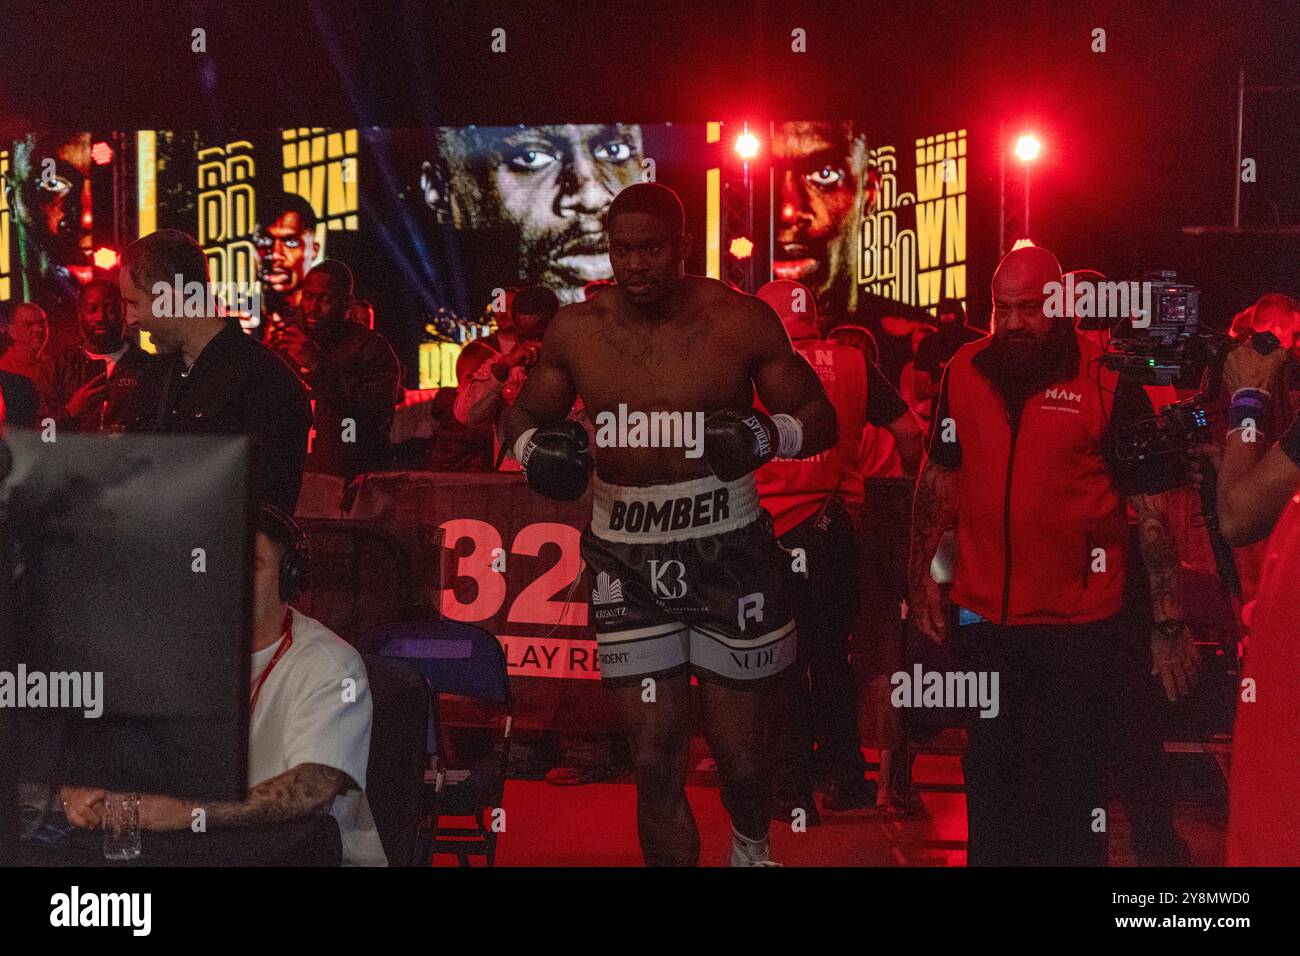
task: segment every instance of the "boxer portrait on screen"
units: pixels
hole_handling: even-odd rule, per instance
[[[502,253],[510,258],[498,283],[503,286],[537,283],[552,289],[563,304],[581,301],[586,283],[610,277],[605,216],[614,197],[622,188],[641,180],[643,147],[640,126],[618,124],[559,124],[530,126],[445,128],[438,130],[438,159],[423,163],[421,187],[427,206],[448,217],[458,230],[506,229],[517,244]]]

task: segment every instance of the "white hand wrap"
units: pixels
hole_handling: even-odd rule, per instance
[[[795,457],[803,447],[803,431],[801,423],[795,417],[785,414],[772,415],[772,420],[777,429],[778,439],[777,456],[785,458]]]
[[[521,434],[516,441],[512,450],[513,456],[522,466],[524,453],[537,428],[530,428]]]

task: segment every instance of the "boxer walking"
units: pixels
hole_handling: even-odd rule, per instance
[[[700,838],[685,793],[691,726],[690,679],[699,678],[706,734],[720,773],[722,798],[733,824],[732,866],[771,865],[768,835],[773,783],[765,760],[766,707],[777,675],[795,660],[796,633],[785,585],[791,558],[777,546],[767,514],[760,507],[753,471],[772,458],[812,456],[836,444],[836,416],[812,368],[794,351],[777,315],[764,302],[709,279],[684,274],[690,245],[678,196],[660,184],[628,186],[612,201],[607,219],[615,286],[594,299],[562,308],[546,331],[541,354],[508,419],[505,436],[533,488],[553,498],[574,499],[584,493],[593,464],[596,473],[592,522],[581,549],[594,581],[592,608],[603,680],[612,687],[630,736],[636,775],[638,829],[643,855],[648,865],[695,865]],[[563,420],[580,394],[594,429],[594,450],[583,427]],[[754,409],[755,392],[767,411]]]

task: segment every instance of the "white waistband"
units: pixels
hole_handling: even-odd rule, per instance
[[[595,478],[591,529],[596,536],[611,542],[653,544],[714,536],[743,528],[755,520],[760,512],[759,498],[754,476],[750,474],[731,482],[724,482],[713,475],[678,483],[646,486],[613,485]]]

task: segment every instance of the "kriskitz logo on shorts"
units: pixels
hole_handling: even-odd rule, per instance
[[[597,575],[595,588],[592,593],[592,605],[621,605],[624,601],[622,581],[617,578],[611,578],[608,572],[602,571]],[[595,608],[594,614],[595,618],[602,620],[626,615],[626,607]]]
[[[684,448],[686,458],[698,458],[702,456],[704,435],[704,413],[700,411],[691,413],[660,411],[629,411],[626,404],[620,402],[616,412],[602,411],[595,416],[596,435],[595,439],[597,447],[640,448]]]

